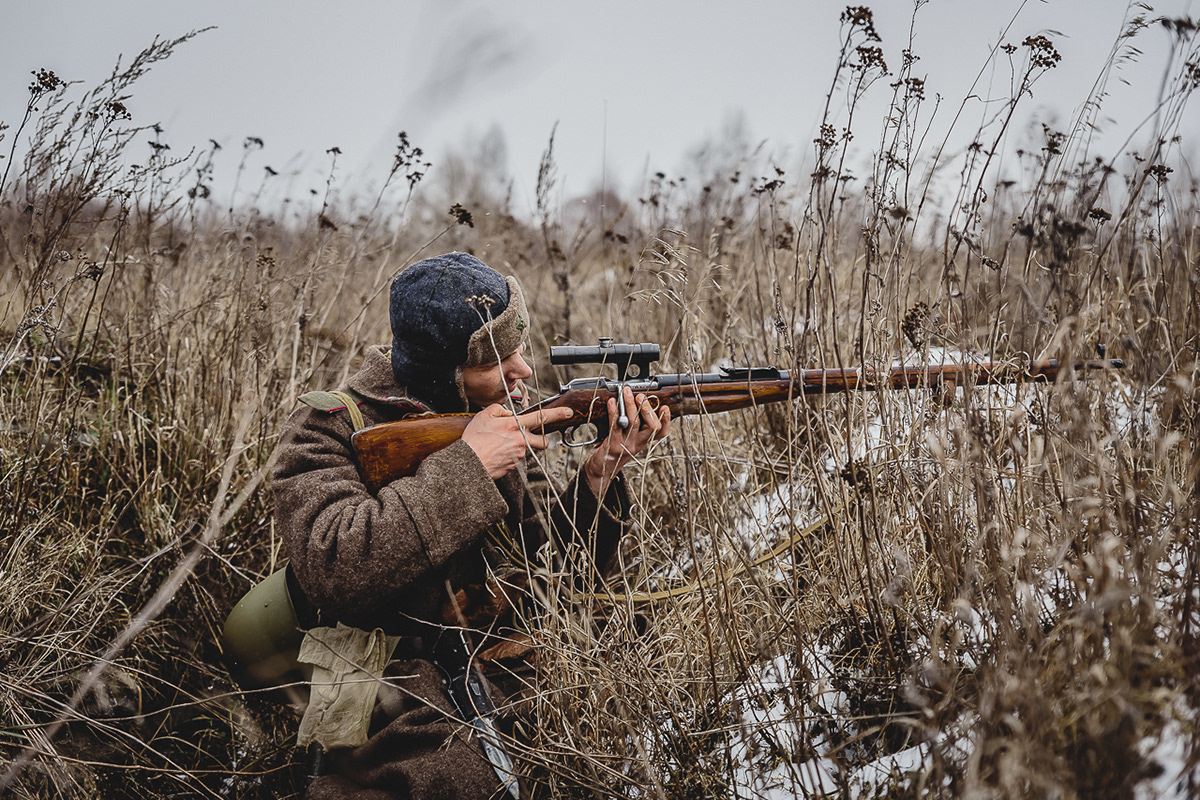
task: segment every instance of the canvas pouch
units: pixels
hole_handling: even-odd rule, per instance
[[[299,728],[297,744],[304,748],[314,741],[326,750],[342,747],[355,747],[367,742],[370,721],[383,673],[400,638],[387,635],[378,627],[370,632],[338,623],[336,628],[320,627],[309,629],[302,643],[298,660],[313,666],[310,699]]]

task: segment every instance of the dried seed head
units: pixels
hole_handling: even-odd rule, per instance
[[[1051,129],[1049,126],[1043,124],[1043,132],[1046,139],[1046,144],[1042,149],[1049,156],[1057,155],[1062,153],[1064,144],[1067,138],[1065,133]]]
[[[839,18],[842,23],[849,23],[852,28],[861,28],[868,41],[882,41],[874,26],[873,13],[868,6],[848,6]]]
[[[29,93],[34,96],[39,96],[56,90],[66,85],[65,81],[61,79],[52,71],[44,69],[31,72],[34,77],[34,81],[29,84]]]
[[[455,219],[458,225],[466,225],[472,228],[474,227],[473,218],[472,214],[464,207],[460,203],[456,203],[450,208],[449,212]]]
[[[1173,169],[1163,164],[1155,164],[1145,169],[1146,173],[1156,180],[1160,185],[1166,181],[1169,174],[1173,172]]]
[[[432,165],[430,161],[423,161],[423,150],[411,143],[406,132],[402,130],[398,135],[398,144],[391,171],[392,176],[403,170],[411,191],[418,184]]]
[[[113,120],[120,119],[130,119],[131,115],[125,105],[119,101],[110,101],[104,104],[104,109],[106,116]]]
[[[925,324],[929,316],[929,309],[926,303],[919,301],[906,312],[902,322],[902,331],[914,348],[920,349],[924,346],[926,333]]]
[[[836,128],[832,125],[823,123],[820,128],[820,136],[814,140],[819,149],[825,150],[833,147],[836,143]]]
[[[858,63],[851,65],[853,68],[865,71],[872,68],[877,68],[886,73],[888,70],[887,65],[884,59],[882,49],[875,46],[859,46],[855,48],[859,58]]]
[[[851,460],[846,465],[840,472],[840,476],[850,487],[863,494],[869,494],[871,491],[871,483],[870,474],[864,465]]]
[[[1061,60],[1061,55],[1047,37],[1042,35],[1028,37],[1021,43],[1030,49],[1032,67],[1048,69],[1056,67]]]
[[[495,298],[485,294],[479,295],[472,295],[465,298],[465,302],[470,305],[478,307],[481,306],[487,309],[494,305],[496,301]]]

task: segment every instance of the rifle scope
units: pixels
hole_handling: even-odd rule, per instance
[[[610,337],[601,337],[597,346],[551,346],[550,351],[550,363],[556,365],[569,365],[593,363],[616,365],[618,372],[618,380],[624,382],[627,374],[632,370],[632,377],[645,378],[651,364],[660,358],[660,345],[653,343],[627,344],[615,344]]]

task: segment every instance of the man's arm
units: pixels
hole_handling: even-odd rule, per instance
[[[350,444],[350,427],[342,418],[305,409],[292,416],[285,431],[285,440],[273,481],[278,523],[301,586],[312,601],[326,613],[349,624],[398,613],[411,603],[413,585],[439,582],[446,563],[468,548],[477,547],[488,526],[505,515],[508,506],[478,458],[466,443],[459,442],[424,460],[416,475],[393,481],[373,496],[362,483]]]
[[[608,577],[615,564],[615,556],[628,519],[631,504],[622,471],[627,464],[653,442],[669,434],[670,417],[667,408],[651,409],[644,396],[635,397],[626,386],[626,408],[638,408],[639,414],[631,415],[629,427],[622,430],[618,424],[618,411],[615,400],[609,401],[610,422],[608,436],[595,450],[572,481],[561,492],[555,493],[537,468],[531,468],[529,474],[531,490],[549,519],[560,555],[568,555],[575,575],[592,579]],[[539,524],[530,514],[523,524]]]
[[[634,457],[653,442],[669,435],[671,417],[669,409],[661,406],[656,412],[647,401],[645,395],[639,395],[635,398],[631,388],[624,386],[625,408],[637,408],[637,413],[630,415],[628,428],[623,429],[619,426],[616,399],[608,399],[609,433],[585,463],[582,470],[594,494],[600,498],[606,494],[608,485]]]
[[[592,579],[607,577],[612,572],[618,547],[627,527],[632,506],[623,475],[617,475],[608,485],[604,499],[596,497],[582,470],[564,485],[547,477],[535,459],[530,459],[524,483],[528,491],[520,523],[525,532],[534,530],[543,532],[536,537],[524,536],[526,543],[534,546],[548,539],[554,543],[555,560],[559,568],[570,565],[570,571],[577,576],[588,576]],[[548,522],[551,531],[543,530]]]

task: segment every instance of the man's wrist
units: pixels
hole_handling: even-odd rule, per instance
[[[584,475],[590,480],[601,480],[611,479],[618,470],[619,457],[612,454],[602,454],[597,452],[584,463]]]

